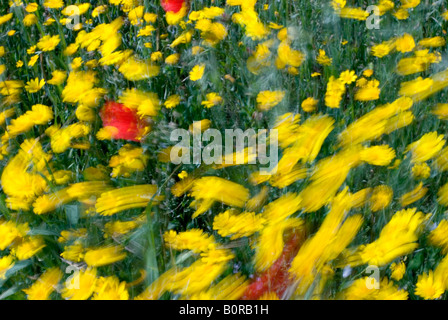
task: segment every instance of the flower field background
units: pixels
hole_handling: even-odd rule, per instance
[[[445,135],[448,121],[446,30],[448,26],[448,7],[445,1],[408,0],[352,1],[253,1],[191,1],[105,0],[101,1],[19,0],[0,3],[0,184],[0,299],[431,299],[445,299],[448,286],[448,175],[448,148]],[[265,129],[278,133],[279,160],[275,170],[262,172],[264,166],[250,163],[251,149],[243,150],[245,164],[175,164],[170,157],[174,144],[170,133],[177,128],[191,130],[199,120],[203,129]]]

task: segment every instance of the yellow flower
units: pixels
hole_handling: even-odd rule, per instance
[[[440,222],[436,228],[430,232],[428,239],[432,245],[440,247],[443,249],[443,253],[446,254],[448,251],[448,221],[444,219],[440,221]]]
[[[205,262],[201,259],[194,262],[189,267],[181,269],[176,273],[170,272],[168,271],[167,277],[162,278],[165,284],[164,287],[175,294],[181,294],[184,296],[188,296],[202,292],[209,288],[213,281],[218,277],[226,270],[228,266],[226,261],[219,263],[209,263]],[[156,292],[164,290],[163,288],[159,288]],[[150,297],[154,297],[154,293],[151,292]]]
[[[373,70],[369,69],[367,69],[363,71],[363,76],[368,77],[372,76],[373,72]]]
[[[107,265],[123,260],[126,256],[126,254],[121,246],[107,246],[103,247],[86,249],[86,252],[84,256],[84,260],[89,267],[95,267]]]
[[[79,243],[74,242],[76,243],[74,244],[69,246],[65,246],[63,252],[59,255],[63,258],[67,260],[75,262],[79,262],[83,260],[84,256],[84,247]]]
[[[431,269],[428,273],[424,273],[418,276],[417,284],[416,285],[415,294],[427,300],[432,299],[430,300],[437,299],[444,293],[445,289],[445,284],[439,278],[435,276],[433,271]]]
[[[370,14],[366,11],[359,8],[358,8],[345,7],[340,10],[336,12],[341,18],[354,19],[362,21],[366,20],[369,15]]]
[[[55,20],[52,18],[48,18],[43,24],[43,25],[48,26],[53,24],[56,20]]]
[[[142,6],[138,6],[128,12],[128,17],[132,25],[138,25],[142,23],[143,21],[144,7]]]
[[[165,63],[170,65],[174,65],[175,64],[179,61],[180,57],[180,54],[178,53],[174,54],[172,54],[168,56],[165,60]]]
[[[30,258],[43,249],[46,245],[42,237],[38,236],[30,236],[26,238],[21,242],[21,243],[14,246],[12,252],[13,255],[19,260],[25,260]]]
[[[401,280],[403,277],[405,273],[406,269],[406,267],[403,261],[402,261],[397,264],[398,263],[392,263],[390,267],[391,271],[391,278],[397,281]]]
[[[17,32],[15,30],[11,30],[7,33],[8,36],[12,36]]]
[[[49,107],[41,104],[37,104],[32,106],[31,110],[28,111],[22,115],[15,119],[13,119],[7,129],[12,138],[31,129],[35,125],[42,125],[46,124],[53,119],[53,110]]]
[[[187,176],[188,178],[188,174],[184,169],[182,172],[178,174],[178,176],[181,180],[186,178]]]
[[[241,185],[231,181],[229,181],[218,177],[210,176],[208,177],[203,177],[194,181],[192,188],[190,192],[191,196],[196,199],[191,204],[192,207],[196,207],[196,210],[192,217],[193,219],[207,211],[212,206],[215,201],[221,202],[228,205],[242,208],[249,197],[249,191]]]
[[[134,172],[143,171],[145,168],[149,157],[145,154],[144,149],[133,146],[129,144],[126,144],[119,150],[118,155],[113,156],[110,158],[109,165],[113,169],[111,175],[113,177],[123,176],[128,177]]]
[[[95,18],[97,17],[101,14],[105,12],[106,12],[107,6],[108,5],[99,5],[101,6],[97,6],[92,12],[92,17]]]
[[[276,60],[275,62],[276,66],[278,69],[282,69],[286,67],[286,66],[299,67],[305,59],[305,55],[301,52],[297,50],[293,50],[289,45],[287,39],[286,41],[282,41],[277,50],[278,55]]]
[[[171,11],[166,12],[166,20],[169,25],[176,25],[180,23],[185,16],[187,16],[189,8],[187,6],[185,2],[182,5],[181,9],[177,12],[175,13]]]
[[[119,98],[119,102],[124,104],[127,107],[131,109],[137,109],[137,112],[141,117],[145,116],[149,116],[153,117],[156,116],[161,104],[159,99],[156,93],[148,92],[144,92],[139,90],[135,89],[126,89]]]
[[[95,209],[100,215],[109,216],[124,210],[135,208],[145,208],[152,198],[154,204],[164,199],[163,196],[154,196],[157,192],[157,185],[146,184],[148,185],[137,185],[115,189],[110,191],[102,192],[95,205]]]
[[[172,42],[171,41],[170,47],[173,48],[181,44],[182,43],[190,43],[193,35],[194,34],[194,30],[187,30],[189,31],[185,31],[178,37]]]
[[[26,26],[30,26],[34,25],[37,21],[37,16],[33,14],[27,14],[23,19],[23,24]]]
[[[371,203],[371,210],[374,212],[381,210],[385,208],[391,203],[393,195],[393,189],[386,185],[381,185],[374,188],[373,191],[370,201]]]
[[[155,23],[157,19],[157,14],[151,13],[145,13],[143,17],[143,20],[144,18],[145,22],[150,23]]]
[[[231,236],[230,239],[232,240],[244,237],[248,237],[257,232],[262,230],[266,221],[262,215],[257,215],[253,212],[245,212],[238,214],[232,210],[228,210],[214,217],[213,228],[215,230],[223,237]]]
[[[0,250],[4,250],[8,247],[16,240],[18,240],[24,237],[28,231],[28,226],[26,225],[17,225],[15,224],[11,221],[0,221]]]
[[[380,166],[384,166],[389,165],[391,161],[395,158],[396,154],[395,155],[395,150],[391,148],[387,145],[383,145],[379,146],[374,146],[366,148],[360,152],[360,159],[370,164]]]
[[[425,179],[429,177],[431,172],[431,170],[427,163],[425,162],[421,163],[416,163],[412,168],[412,174],[414,179]]]
[[[402,5],[400,6],[403,8],[407,9],[414,8],[420,4],[421,0],[401,0]]]
[[[207,100],[201,102],[201,105],[203,105],[207,108],[210,108],[223,102],[223,99],[216,93],[212,92],[207,94],[206,97]]]
[[[325,96],[325,105],[330,108],[339,108],[342,97],[346,90],[345,86],[340,79],[337,79],[333,76],[331,76],[328,81]]]
[[[105,238],[111,237],[115,237],[127,234],[127,233],[136,228],[145,220],[141,219],[138,221],[115,221],[106,223],[105,226],[104,230],[105,234]]]
[[[59,9],[63,7],[64,5],[64,4],[63,0],[45,0],[43,6],[44,4],[44,7],[52,9]]]
[[[417,212],[416,208],[397,211],[392,217],[392,218],[381,231],[378,239],[371,243],[366,245],[361,245],[355,255],[359,255],[360,261],[354,265],[369,263],[380,267],[389,263],[398,257],[408,254],[414,251],[418,246],[417,241],[421,231],[422,231],[422,225],[425,220],[425,215],[421,212]]]
[[[39,5],[36,3],[30,3],[26,6],[25,11],[27,11],[25,12],[32,13],[38,10]]]
[[[19,68],[21,68],[23,65],[23,61],[19,60],[16,62],[16,67]]]
[[[176,107],[180,102],[181,100],[180,96],[176,94],[169,96],[165,102],[164,103],[165,107],[169,109]]]
[[[302,109],[306,112],[311,112],[315,111],[318,103],[318,100],[315,99],[311,97],[309,97],[303,101],[301,105]]]
[[[74,58],[70,65],[70,69],[73,70],[79,69],[82,65],[83,61],[81,57],[76,57],[78,58]]]
[[[6,279],[6,272],[14,266],[14,260],[13,256],[9,255],[8,255],[0,258],[0,279]]]
[[[373,80],[367,81],[366,82],[361,84],[362,83],[357,82],[357,86],[359,87],[355,94],[355,100],[360,101],[370,101],[379,99],[379,96],[381,91],[379,88],[379,81],[378,81],[374,79]]]
[[[356,81],[357,77],[355,73],[355,71],[346,70],[340,74],[339,80],[344,84],[350,84]]]
[[[395,42],[391,40],[390,41],[386,41],[380,44],[376,45],[371,48],[371,54],[379,58],[381,58],[389,54],[395,47]]]
[[[162,52],[158,51],[151,53],[151,61],[155,62],[160,61],[161,61],[163,57]]]
[[[196,253],[204,252],[215,245],[215,240],[213,236],[203,232],[203,230],[199,229],[191,229],[184,232],[177,232],[173,230],[166,231],[163,236],[164,240],[166,246],[175,250],[181,251],[184,250],[190,250]]]
[[[198,46],[193,46],[192,49],[192,55],[197,55],[204,51],[204,49],[202,47]]]
[[[297,254],[292,261],[289,272],[294,275],[299,282],[296,292],[303,296],[315,279],[324,269],[326,264],[336,258],[354,238],[362,224],[363,220],[361,215],[355,215],[350,217],[343,221],[347,211],[349,210],[350,198],[347,192],[347,187],[341,192],[335,196],[331,203],[331,207],[318,231],[312,236],[307,239],[301,246]]]
[[[37,54],[32,57],[30,59],[28,63],[29,68],[30,67],[34,66],[34,65],[37,61],[39,57],[39,55]]]
[[[73,55],[78,50],[79,46],[77,43],[73,43],[69,45],[68,45],[66,49],[63,51],[64,55],[69,56]]]
[[[46,82],[49,84],[54,85],[59,85],[63,83],[67,77],[67,73],[64,71],[60,70],[56,70],[52,72],[52,78]]]
[[[428,188],[424,187],[422,182],[420,182],[420,184],[413,190],[403,195],[400,200],[402,206],[404,207],[417,201],[424,197],[428,191]]]
[[[55,267],[52,268],[48,269],[34,282],[32,286],[28,288],[23,290],[27,295],[27,300],[48,300],[50,295],[55,289],[56,285],[58,284],[62,277],[62,271]]]
[[[101,277],[97,280],[92,300],[129,300],[129,294],[126,288],[126,282],[120,282],[118,278],[114,276],[108,277]]]
[[[415,47],[415,42],[413,38],[410,34],[405,33],[404,35],[396,39],[395,40],[395,47],[397,51],[404,53],[412,51]]]
[[[161,68],[146,61],[139,60],[134,56],[133,56],[129,58],[124,62],[123,62],[119,68],[119,72],[121,72],[126,79],[132,81],[137,81],[142,80],[153,77],[158,75]]]
[[[149,25],[145,27],[141,29],[140,29],[137,35],[137,37],[148,36],[149,36],[153,33],[152,32],[156,30],[152,25]]]
[[[351,286],[344,290],[344,298],[347,300],[408,300],[408,293],[405,289],[400,289],[391,282],[387,278],[383,278],[378,284],[380,289],[373,288],[369,289],[366,284],[369,283],[376,282],[376,280],[369,277],[365,277],[357,279],[353,282]]]
[[[203,119],[199,121],[195,121],[189,126],[189,130],[192,134],[194,130],[194,125],[197,124],[195,125],[199,124],[201,132],[205,132],[209,127],[210,129],[211,121],[207,119]]]
[[[435,37],[429,38],[425,38],[419,41],[418,44],[419,45],[425,47],[438,47],[445,46],[446,42],[446,41],[443,37],[437,36]]]
[[[346,5],[346,0],[332,0],[331,3],[331,5],[335,11],[339,10],[345,7]]]
[[[13,15],[13,13],[8,13],[10,14],[6,14],[2,16],[0,16],[0,25],[1,25],[7,22],[12,19]]]
[[[43,79],[39,80],[38,78],[33,79],[35,80],[31,80],[27,82],[25,88],[29,93],[33,93],[37,92],[42,89],[45,84],[45,80]]]
[[[257,96],[257,106],[259,110],[265,111],[269,110],[278,104],[282,101],[285,95],[285,91],[261,91]]]
[[[27,48],[27,54],[34,54],[37,46],[35,45],[31,46],[28,50]]]
[[[59,35],[52,36],[48,35],[47,35],[43,37],[42,37],[37,44],[37,47],[43,51],[53,51],[60,42],[61,41]]]
[[[61,294],[62,298],[70,300],[87,300],[93,293],[95,289],[98,278],[96,277],[97,273],[96,268],[89,268],[80,271],[76,270],[73,275],[65,281],[65,287],[62,289]]]
[[[205,65],[195,65],[190,72],[190,80],[192,81],[196,81],[200,80],[203,76],[205,68]]]
[[[437,116],[439,119],[444,120],[448,120],[448,103],[440,103],[436,105],[431,113]]]
[[[433,158],[443,147],[445,143],[444,136],[443,134],[437,135],[439,134],[435,131],[424,134],[419,140],[418,140],[408,145],[405,152],[411,152],[412,157],[411,159],[411,163],[419,163],[424,162]]]

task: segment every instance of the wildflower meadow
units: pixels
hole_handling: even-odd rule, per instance
[[[448,280],[448,101],[447,2],[427,0],[49,0],[1,0],[0,13],[0,300],[431,300],[447,298]]]

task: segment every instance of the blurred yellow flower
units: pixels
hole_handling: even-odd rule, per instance
[[[306,112],[314,112],[316,109],[318,102],[318,100],[317,100],[312,97],[308,97],[303,101],[301,105],[302,109]]]
[[[105,246],[98,248],[90,248],[86,249],[86,252],[84,256],[84,260],[88,266],[95,267],[107,265],[123,260],[126,256],[126,254],[121,246]]]
[[[269,110],[280,103],[283,99],[284,98],[286,93],[283,91],[262,91],[260,92],[259,92],[256,99],[257,101],[257,108],[263,111],[265,111]]]
[[[214,106],[222,103],[223,101],[222,97],[220,97],[218,93],[213,92],[207,94],[206,97],[207,100],[202,101],[201,104],[202,106],[203,104],[206,108],[210,108]]]
[[[204,73],[205,67],[205,65],[195,65],[190,72],[190,80],[193,81],[197,81],[201,79],[202,79]]]
[[[39,40],[37,44],[37,47],[43,51],[53,51],[60,42],[61,41],[59,35],[52,36],[50,35],[46,35]]]
[[[30,93],[35,93],[42,89],[45,84],[45,80],[44,79],[38,80],[40,79],[36,78],[32,80],[31,80],[26,83],[25,89]]]
[[[25,12],[32,13],[38,10],[39,5],[36,3],[30,3],[26,6],[25,11],[27,11]]]
[[[170,96],[169,96],[165,102],[164,103],[165,107],[169,109],[176,107],[176,106],[180,104],[181,98],[179,95],[175,94]]]
[[[166,64],[173,65],[177,63],[178,63],[178,62],[180,58],[180,54],[178,53],[174,54],[172,54],[167,57],[166,56],[165,62]]]

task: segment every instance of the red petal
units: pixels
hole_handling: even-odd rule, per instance
[[[268,270],[264,272],[252,283],[248,287],[240,300],[257,300],[264,294],[270,292],[275,292],[279,298],[282,296],[292,281],[292,280],[288,271],[290,267],[292,260],[297,253],[303,240],[303,235],[298,234],[294,234],[291,238],[285,245],[282,254]]]
[[[161,0],[161,5],[166,12],[169,11],[176,13],[182,8],[183,3],[185,3],[185,0]]]
[[[100,111],[100,116],[103,122],[103,126],[110,126],[114,127],[118,129],[118,133],[114,137],[114,139],[121,139],[135,141],[139,141],[138,137],[143,129],[144,125],[137,115],[135,110],[128,108],[122,104],[115,102],[111,101],[107,101],[103,108]]]

